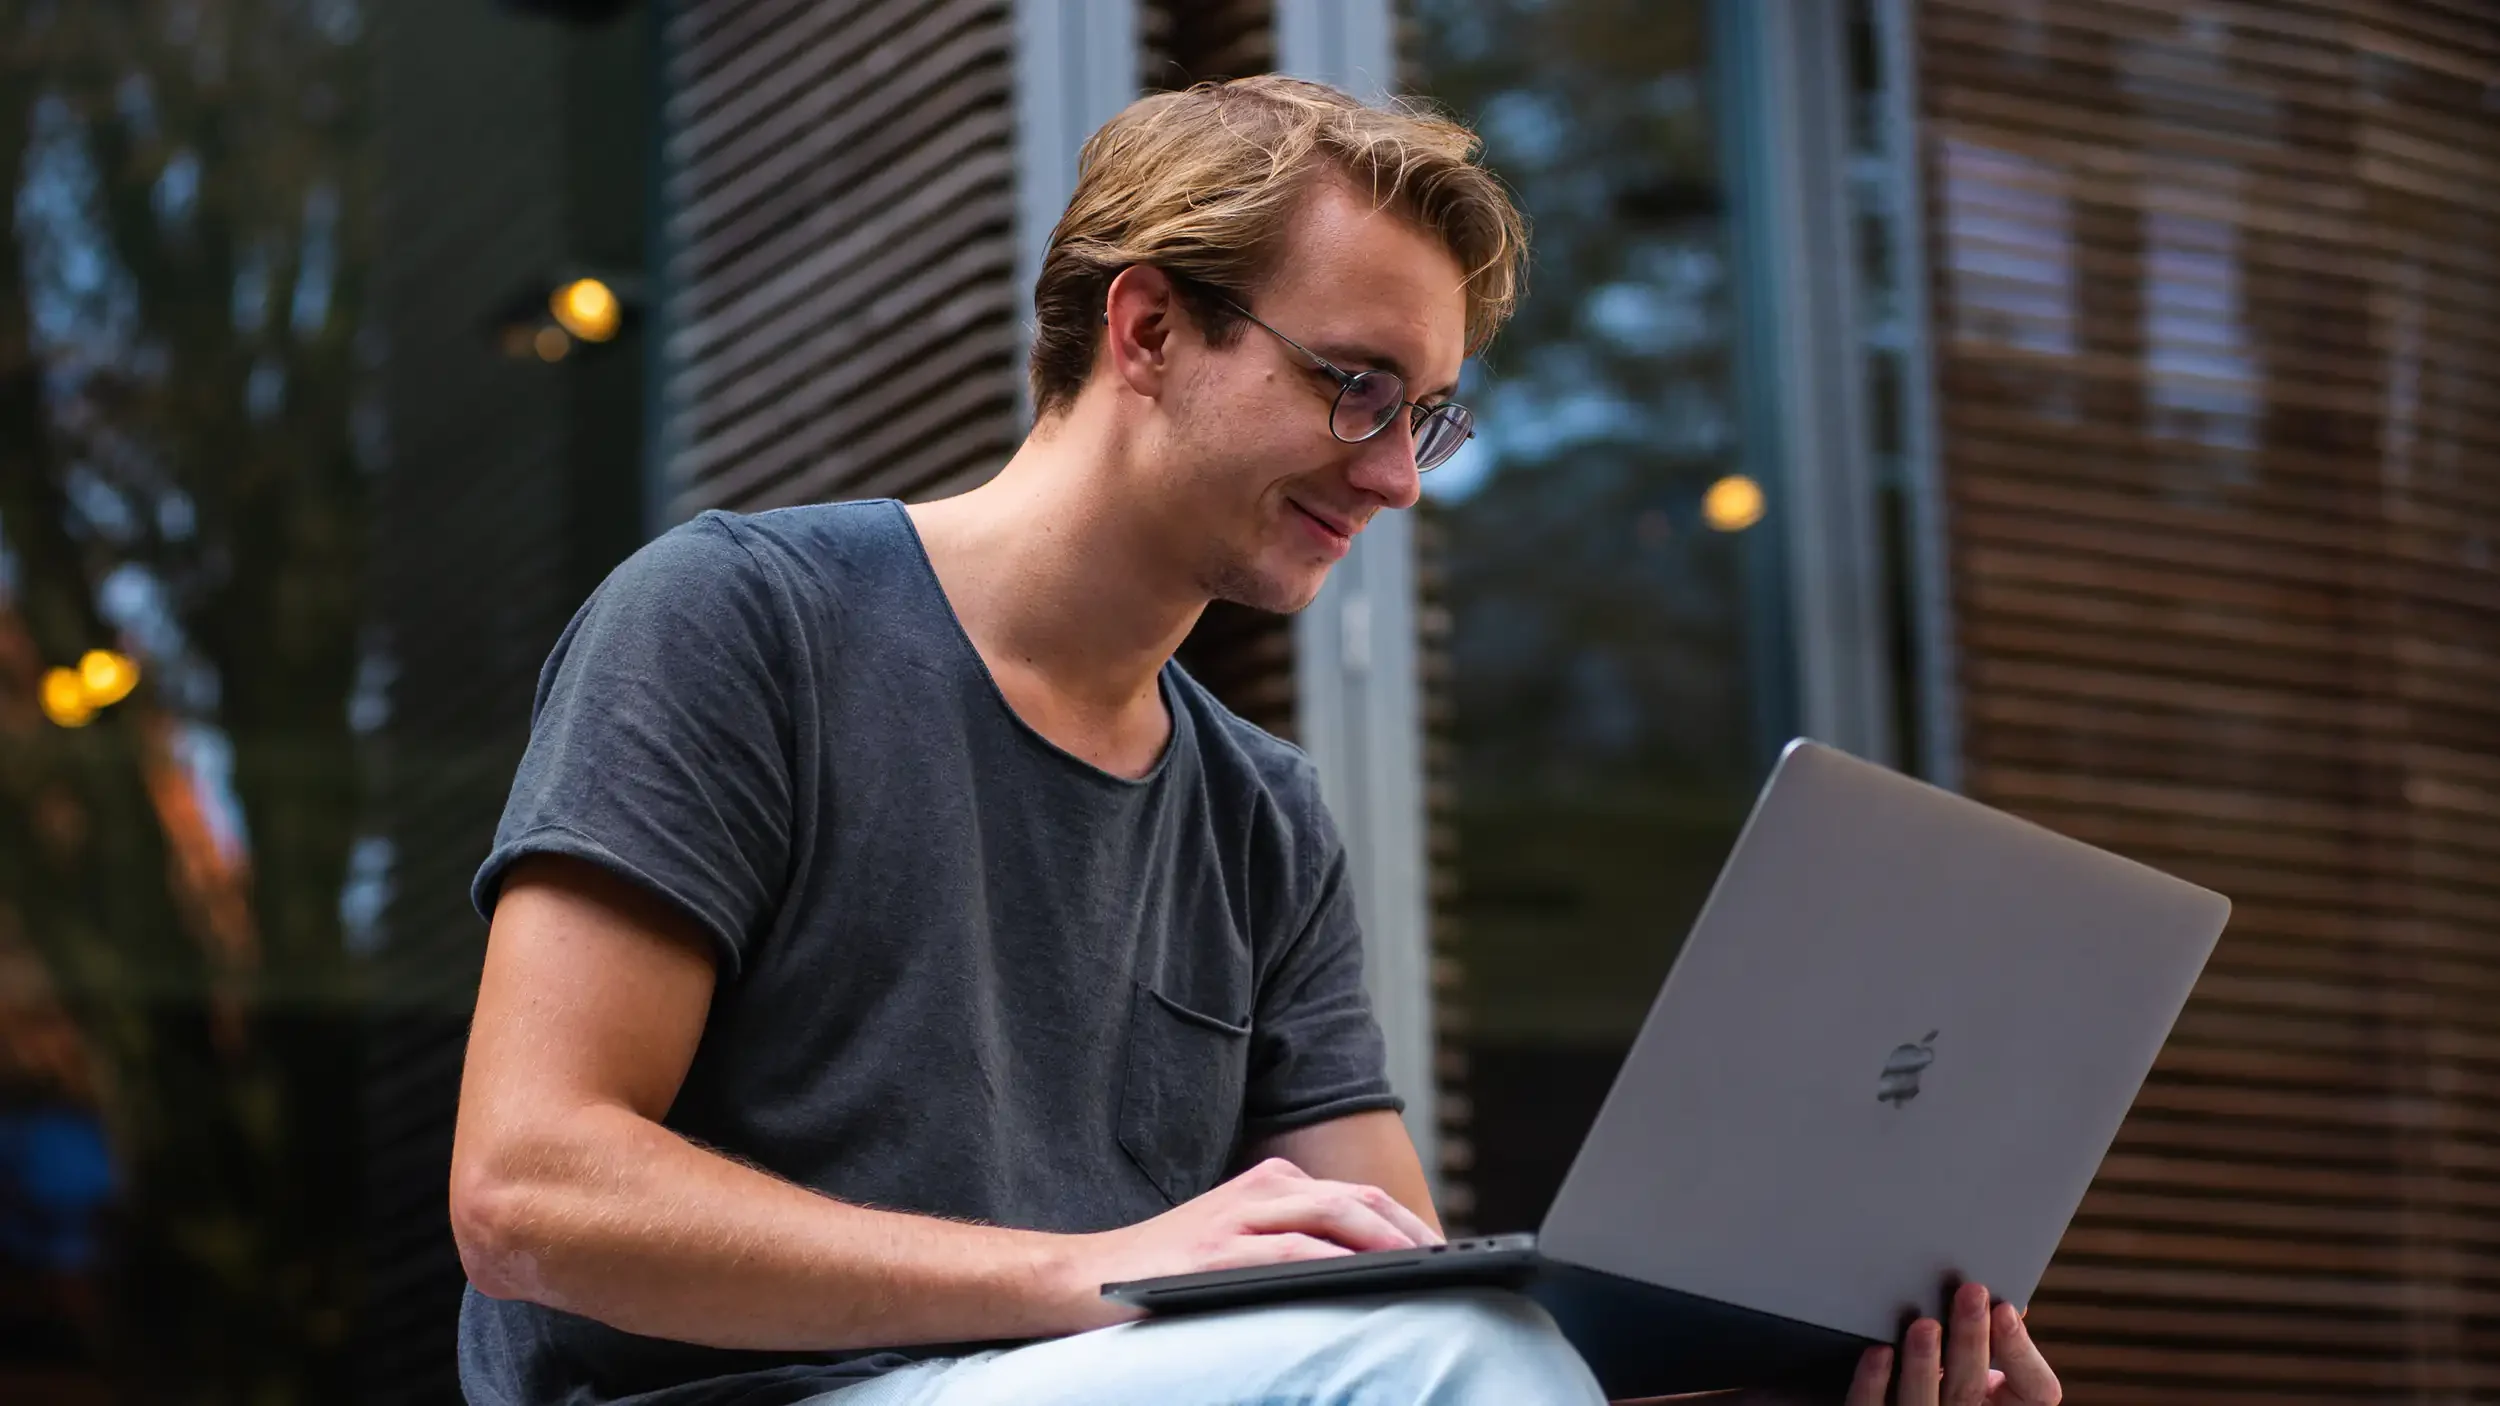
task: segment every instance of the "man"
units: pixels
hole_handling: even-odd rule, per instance
[[[1228,714],[1170,660],[1210,599],[1297,610],[1374,514],[1414,503],[1418,474],[1465,439],[1468,418],[1447,396],[1513,302],[1524,232],[1463,128],[1273,77],[1141,101],[1095,135],[1037,284],[1033,434],[990,484],[952,500],[704,516],[644,548],[584,605],[543,672],[530,745],[476,895],[493,924],[466,1070],[452,1176],[452,1219],[473,1285],[462,1315],[463,1383],[473,1403],[1075,1402],[1593,1401],[1591,1377],[1539,1309],[1504,1293],[1345,1301],[1137,1324],[1097,1295],[1102,1282],[1432,1242],[1440,1232],[1365,1000],[1344,856],[1301,755]],[[1909,1339],[1903,1404],[1991,1391],[1984,1291],[1944,1352],[1932,1322]],[[2008,1310],[1994,1324],[2002,1401],[2051,1401],[2056,1388]],[[1856,1399],[1882,1400],[1889,1359],[1873,1354]]]

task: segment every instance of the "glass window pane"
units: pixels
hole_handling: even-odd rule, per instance
[[[1445,943],[1463,966],[1478,1226],[1529,1228],[1542,1213],[1743,818],[1783,720],[1766,716],[1757,687],[1763,493],[1738,466],[1727,229],[1713,120],[1704,5],[1696,0],[1422,0],[1417,6],[1422,87],[1482,130],[1490,164],[1519,191],[1535,233],[1529,296],[1459,395],[1478,410],[1477,438],[1424,483],[1444,554],[1455,793],[1455,896],[1444,908]]]

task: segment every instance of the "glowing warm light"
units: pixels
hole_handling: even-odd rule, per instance
[[[94,710],[109,706],[127,697],[135,687],[139,678],[139,667],[132,658],[114,651],[98,649],[89,651],[81,658],[77,672],[88,702]]]
[[[538,356],[545,362],[553,363],[561,360],[570,351],[571,339],[563,329],[555,326],[540,327],[533,340],[533,346]]]
[[[65,728],[82,727],[92,720],[96,712],[78,670],[57,666],[46,673],[41,684],[41,705],[47,717],[55,724]]]
[[[1723,532],[1738,532],[1750,527],[1761,519],[1765,511],[1765,498],[1761,487],[1749,477],[1740,474],[1723,477],[1711,485],[1703,499],[1704,518],[1712,529]]]
[[[615,294],[606,284],[595,278],[582,278],[565,285],[551,294],[550,309],[557,322],[573,336],[585,342],[598,343],[608,341],[616,335],[621,325],[621,307]]]

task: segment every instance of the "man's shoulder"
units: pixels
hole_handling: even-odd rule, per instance
[[[661,540],[682,535],[722,544],[764,566],[779,562],[821,568],[861,564],[894,565],[909,543],[908,521],[899,504],[889,499],[799,505],[746,513],[716,509],[706,511],[671,530]]]
[[[772,650],[800,650],[810,635],[809,623],[849,616],[849,606],[864,605],[873,619],[884,602],[873,593],[909,588],[911,561],[907,521],[891,501],[813,505],[748,514],[714,510],[701,513],[649,539],[613,569],[577,615],[556,652],[566,654],[582,635],[612,647],[620,640],[639,639],[680,644],[691,638],[752,639]]]
[[[649,540],[612,573],[606,589],[613,593],[663,597],[686,607],[731,600],[796,604],[803,611],[850,596],[864,581],[891,582],[908,575],[911,564],[909,530],[899,506],[888,499],[798,506],[748,513],[708,509]]]
[[[1221,789],[1241,789],[1262,803],[1274,822],[1298,836],[1325,842],[1329,834],[1316,767],[1299,747],[1238,715],[1176,663],[1170,668],[1194,725],[1210,782]]]

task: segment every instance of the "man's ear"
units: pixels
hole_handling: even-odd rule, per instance
[[[1171,345],[1181,311],[1176,290],[1168,274],[1149,265],[1132,265],[1116,276],[1106,290],[1104,340],[1113,375],[1133,393],[1151,398],[1159,397],[1168,377]]]

